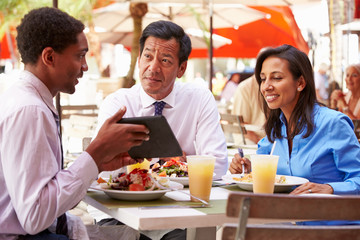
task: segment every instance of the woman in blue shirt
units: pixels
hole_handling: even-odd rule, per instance
[[[296,188],[291,194],[317,193],[340,194],[360,194],[360,145],[354,133],[352,121],[346,115],[321,105],[316,100],[316,94],[312,66],[306,54],[289,45],[283,45],[277,48],[269,48],[261,52],[258,57],[255,69],[255,75],[264,99],[264,111],[266,116],[265,131],[267,136],[259,141],[257,154],[269,154],[276,139],[276,146],[273,154],[280,156],[278,164],[277,174],[297,176],[306,178],[310,181]],[[242,173],[241,164],[245,164],[246,171],[252,168],[249,160],[241,157],[237,154],[233,159],[229,169],[231,173]]]

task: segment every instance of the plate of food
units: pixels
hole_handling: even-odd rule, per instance
[[[290,176],[284,175],[276,175],[275,183],[274,192],[288,192],[292,190],[295,186],[298,186],[303,184],[307,182],[310,182],[306,179],[301,177]],[[252,175],[251,173],[249,174],[234,174],[226,175],[222,176],[222,178],[225,182],[232,183],[236,183],[239,188],[249,191],[253,191],[252,180]]]
[[[173,182],[176,182],[181,184],[185,186],[188,186],[189,184],[188,171],[186,162],[182,162],[179,157],[175,157],[161,165],[161,167],[159,163],[155,163],[152,168],[152,173],[156,173],[159,177],[167,179]]]
[[[145,201],[158,199],[162,197],[165,193],[171,191],[171,189],[181,190],[184,186],[179,183],[170,181],[166,179],[157,179],[158,183],[165,187],[167,187],[170,189],[159,189],[154,182],[153,178],[149,176],[150,174],[148,170],[142,169],[135,169],[128,174],[121,173],[116,177],[112,177],[111,175],[109,179],[104,179],[100,178],[91,185],[90,188],[96,190],[102,191],[110,197],[116,199],[120,200],[135,201]]]

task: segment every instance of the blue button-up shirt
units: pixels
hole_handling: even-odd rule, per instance
[[[296,136],[293,140],[292,153],[289,155],[285,118],[283,114],[280,116],[282,123],[281,131],[283,138],[277,140],[273,155],[279,155],[277,174],[295,176],[307,178],[311,182],[331,185],[335,194],[360,194],[360,147],[359,142],[354,133],[353,128],[353,124],[350,118],[339,112],[328,108],[315,105],[313,112],[313,116],[315,127],[309,137],[303,139],[303,135],[306,133],[306,129]],[[273,144],[266,137],[259,141],[257,154],[269,154]]]

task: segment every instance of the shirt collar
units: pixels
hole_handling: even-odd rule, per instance
[[[158,100],[155,99],[148,95],[141,86],[140,91],[140,97],[143,108],[148,108],[152,106],[154,102],[158,101],[162,101],[166,102],[167,106],[170,106],[172,109],[175,105],[175,101],[176,91],[177,90],[176,85],[177,85],[175,82],[173,89],[170,93],[169,95],[162,99]]]
[[[20,77],[22,80],[28,83],[35,88],[38,93],[48,107],[54,114],[58,115],[58,112],[55,107],[53,103],[53,97],[51,93],[44,83],[32,73],[28,71],[24,70],[21,74]]]
[[[281,117],[279,117],[281,122],[285,125],[286,125],[287,121],[283,112],[281,110],[280,116]]]

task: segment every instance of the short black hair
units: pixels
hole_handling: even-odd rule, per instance
[[[144,29],[139,41],[140,43],[140,55],[142,54],[144,47],[145,42],[147,38],[151,36],[162,39],[169,40],[173,38],[178,42],[180,46],[179,53],[179,65],[185,61],[187,61],[192,49],[191,45],[191,41],[188,35],[185,33],[183,28],[173,22],[169,21],[160,20],[150,24]]]
[[[41,8],[35,9],[25,15],[17,29],[17,46],[24,64],[30,63],[35,65],[44,48],[49,47],[53,48],[57,52],[61,53],[66,48],[70,45],[77,43],[77,35],[83,31],[85,27],[83,23],[64,12],[56,8],[45,7]]]

